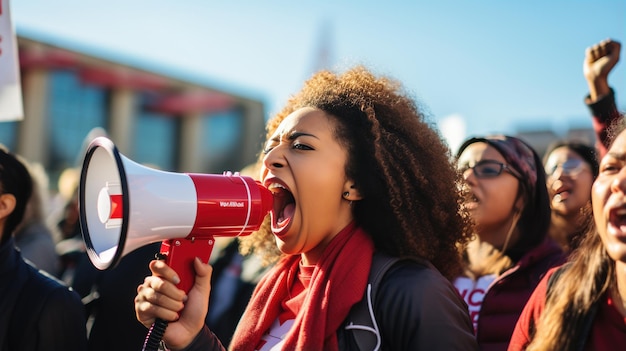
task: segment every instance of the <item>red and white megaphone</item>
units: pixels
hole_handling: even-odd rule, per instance
[[[258,229],[272,206],[273,198],[271,192],[252,178],[229,172],[222,175],[165,172],[140,165],[120,154],[112,141],[105,137],[97,137],[89,144],[82,167],[79,188],[79,205],[81,229],[89,257],[94,266],[102,270],[114,267],[124,255],[146,244],[162,241],[160,252],[171,267],[175,269],[181,280],[178,287],[188,292],[194,282],[193,258],[200,257],[204,262],[208,262],[216,236],[238,236],[247,235]]]

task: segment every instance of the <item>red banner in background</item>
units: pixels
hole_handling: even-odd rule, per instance
[[[18,56],[17,47],[17,40],[12,22],[10,16],[9,0],[0,0],[0,121],[14,121],[23,119],[23,109]]]

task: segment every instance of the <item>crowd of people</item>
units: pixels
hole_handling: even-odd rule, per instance
[[[0,350],[147,350],[146,338],[160,321],[167,321],[158,348],[162,350],[516,350],[610,350],[626,341],[626,123],[608,79],[620,56],[621,44],[608,38],[587,48],[582,71],[590,91],[586,99],[596,137],[595,144],[577,140],[555,140],[542,155],[520,137],[494,134],[469,137],[457,150],[450,150],[430,121],[425,109],[406,93],[401,82],[357,66],[342,72],[321,71],[314,74],[267,124],[267,139],[252,175],[273,193],[273,208],[260,229],[248,237],[232,239],[218,245],[210,263],[195,259],[195,283],[188,293],[177,288],[178,274],[162,260],[153,259],[160,243],[147,245],[123,257],[116,269],[101,271],[94,268],[85,252],[78,220],[77,181],[75,177],[58,217],[46,218],[47,180],[40,167],[5,149],[0,150],[0,274],[8,283],[0,287]]]

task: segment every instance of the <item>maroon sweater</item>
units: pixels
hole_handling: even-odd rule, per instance
[[[548,270],[565,262],[565,257],[561,249],[552,239],[546,238],[542,243],[527,253],[512,267],[495,280],[485,294],[478,320],[476,335],[481,351],[506,351],[517,320],[533,291]]]

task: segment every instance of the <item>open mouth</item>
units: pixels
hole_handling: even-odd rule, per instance
[[[561,202],[565,200],[570,197],[571,193],[571,189],[569,188],[561,187],[555,191],[555,195],[553,196],[553,200],[557,202]]]
[[[626,208],[620,207],[621,208],[616,208],[610,211],[609,216],[609,225],[614,228],[614,230],[622,234],[626,233]]]
[[[566,191],[558,193],[554,196],[554,200],[558,202],[560,202],[564,201],[570,196],[570,192],[569,191]]]
[[[272,224],[272,229],[273,233],[278,235],[286,230],[290,223],[295,211],[295,200],[291,192],[283,185],[279,183],[272,183],[267,187],[272,193],[274,197],[273,208],[271,212]]]
[[[472,210],[476,208],[480,202],[480,201],[473,193],[469,193],[465,196],[465,200],[463,204],[463,205],[466,210]]]

